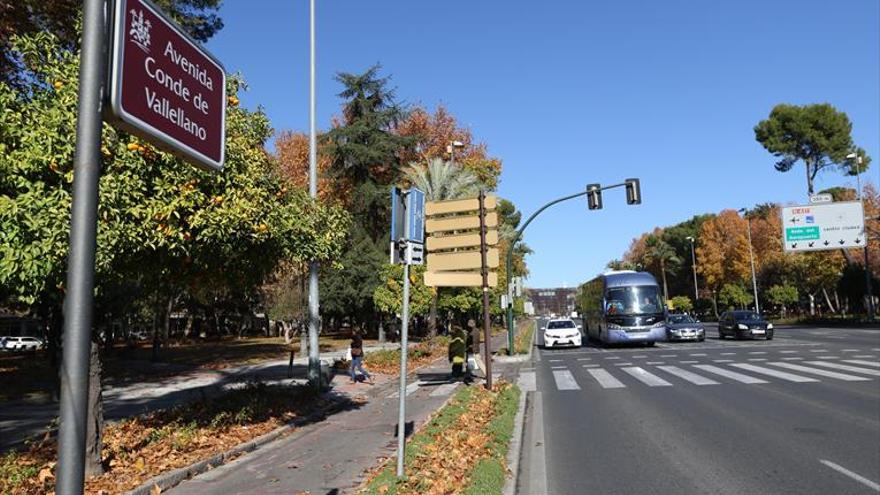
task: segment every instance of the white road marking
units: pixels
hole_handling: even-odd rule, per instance
[[[536,373],[532,371],[527,372],[521,372],[518,379],[518,384],[522,391],[527,392],[532,392],[536,391]]]
[[[444,384],[439,386],[428,395],[435,397],[447,396],[459,386],[460,382],[455,382]]]
[[[570,371],[566,370],[561,370],[557,371],[553,371],[553,373],[556,384],[558,390],[580,390],[580,386],[578,385]]]
[[[767,358],[749,358],[748,361],[755,362],[760,362],[767,361]]]
[[[645,355],[635,355],[630,357],[637,359],[647,358],[647,356]]]
[[[785,380],[798,383],[813,382],[817,382],[818,380],[789,373],[744,363],[733,363],[731,366],[766,375],[771,376]]]
[[[582,366],[585,368],[595,368],[601,366],[597,364],[587,364]]]
[[[844,360],[844,362],[854,364],[864,365],[869,366],[876,367],[880,367],[880,362],[876,362],[860,360]],[[858,356],[853,356],[856,357]]]
[[[692,364],[699,363],[699,361],[697,360],[683,360],[679,362],[683,364]]]
[[[713,362],[720,363],[730,363],[734,361],[730,359],[715,359],[717,360],[713,360]]]
[[[806,363],[808,364],[847,371],[871,375],[874,376],[880,376],[880,371],[876,370],[863,368],[852,366],[826,362],[822,361],[810,361]]]
[[[814,350],[810,350],[810,352],[817,353],[825,353],[830,352],[826,349],[812,349]]]
[[[688,355],[695,357],[700,356],[705,356],[708,354],[702,353],[692,353]]]
[[[820,359],[840,359],[836,356],[832,356],[830,355],[828,356],[815,356],[815,358]]]
[[[661,365],[666,363],[662,361],[661,361],[649,361],[645,364],[652,365]]]
[[[787,360],[802,360],[805,358],[801,357],[785,357],[780,359]]]
[[[773,366],[777,366],[802,372],[847,381],[867,381],[872,380],[869,378],[845,374],[821,369],[810,368],[805,366],[789,363],[779,362],[767,363]]]
[[[858,349],[843,349],[842,352],[860,352],[860,350]]]
[[[577,358],[577,361],[588,361],[592,360],[592,358]]]
[[[552,362],[561,362],[564,360],[560,359],[550,359],[547,361]]]
[[[621,369],[635,378],[649,386],[653,387],[656,386],[671,386],[672,384],[655,375],[654,375],[639,367],[630,367]]]
[[[551,369],[565,369],[568,367],[564,365],[560,365],[562,366],[551,366]]]
[[[610,357],[606,357],[606,359],[613,360],[621,359],[619,358],[621,357],[612,356],[608,356]]]
[[[678,355],[674,354],[667,354],[665,355],[660,355],[660,357],[667,358],[675,357]]]
[[[748,354],[753,355],[758,355],[767,354],[767,352],[763,351],[753,351],[748,353]]]
[[[711,365],[695,365],[696,368],[746,384],[755,384],[770,383],[768,381],[725,369]]]
[[[878,358],[874,355],[854,355],[849,357],[855,358],[862,359],[874,359]]]
[[[839,465],[828,460],[820,459],[820,463],[868,487],[877,492],[880,492],[880,484],[870,480]]]
[[[588,371],[599,384],[601,386],[606,389],[626,388],[624,384],[615,378],[609,373],[603,369],[588,369]]]
[[[782,353],[786,354],[795,353],[799,351],[791,350],[783,350],[779,352]]]
[[[618,363],[614,363],[615,366],[630,366],[634,363],[628,362],[622,362]]]
[[[725,353],[721,353],[721,355],[734,355],[737,353],[731,352],[723,352]]]
[[[658,366],[658,368],[696,385],[718,385],[719,382],[712,380],[686,370],[673,366]]]

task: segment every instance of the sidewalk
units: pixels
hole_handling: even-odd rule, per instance
[[[367,400],[363,407],[337,414],[266,446],[257,451],[187,481],[165,492],[176,495],[229,494],[330,494],[351,493],[361,482],[365,473],[382,459],[395,456],[397,441],[395,434],[398,414],[398,380],[394,378],[373,386],[362,384],[350,385],[346,376],[336,376],[333,393],[362,397]],[[449,380],[450,367],[444,358],[409,377],[406,395],[408,431],[416,429],[427,421],[463,383]],[[493,348],[500,347],[506,334],[493,338]],[[494,363],[493,375],[502,375],[506,368]],[[476,380],[469,386],[482,386],[483,380]]]
[[[308,359],[306,355],[294,359],[294,378],[287,378],[289,357],[253,365],[248,365],[218,370],[202,370],[188,371],[156,381],[139,382],[120,386],[103,385],[103,404],[105,420],[112,421],[158,409],[166,408],[220,392],[234,385],[258,379],[268,383],[301,383],[305,381]],[[0,409],[0,451],[16,445],[27,438],[45,432],[46,426],[58,416],[58,403],[34,403],[26,401],[11,401],[3,403]],[[321,353],[321,360],[330,362],[345,355],[348,349]],[[399,348],[398,342],[365,347],[366,352],[386,348]]]

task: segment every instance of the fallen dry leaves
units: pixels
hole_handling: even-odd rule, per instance
[[[396,494],[447,495],[457,493],[468,484],[469,477],[475,467],[481,460],[493,455],[490,446],[491,437],[487,433],[489,423],[496,417],[496,404],[499,393],[511,387],[509,383],[499,381],[491,392],[481,387],[472,388],[472,395],[465,405],[465,412],[448,426],[432,436],[415,457],[406,467],[406,481],[396,487]],[[387,461],[361,486],[365,486],[387,466]],[[391,489],[389,485],[378,486],[378,493],[386,493]],[[463,403],[458,398],[450,403],[448,407]]]
[[[184,407],[160,411],[107,425],[104,434],[102,455],[104,460],[105,473],[88,481],[85,492],[93,495],[119,493],[135,488],[155,476],[190,464],[228,450],[237,445],[265,434],[300,416],[304,416],[328,405],[328,401],[315,396],[307,387],[288,387],[253,384],[242,389],[234,390],[216,398],[189,404]],[[56,448],[55,440],[48,435],[38,442],[32,443],[26,452],[0,457],[0,493],[12,495],[44,494],[53,488]]]

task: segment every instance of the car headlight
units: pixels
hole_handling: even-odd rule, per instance
[[[665,326],[665,322],[661,321],[656,323],[655,323],[650,327],[653,328],[658,328],[663,327]]]
[[[766,326],[767,330],[772,330],[774,328],[772,323],[768,323],[767,328]]]
[[[737,327],[738,329],[743,330],[748,330],[748,326],[744,324],[738,324]]]
[[[606,328],[610,330],[618,330],[623,328],[619,325],[615,323],[609,323],[606,323]]]

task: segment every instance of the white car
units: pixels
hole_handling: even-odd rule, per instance
[[[549,320],[546,326],[542,328],[545,348],[569,346],[570,347],[580,347],[582,344],[581,326],[575,324],[574,321],[568,318],[558,318]]]
[[[5,343],[4,349],[11,351],[21,351],[38,350],[44,348],[44,343],[41,339],[34,337],[7,337]]]

